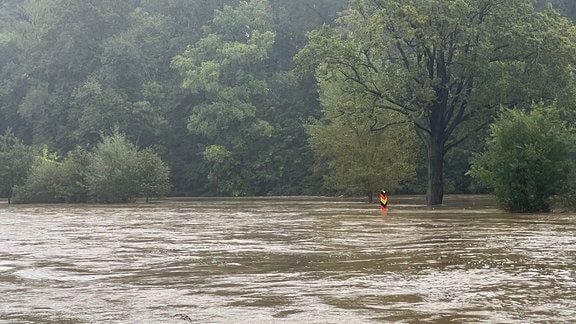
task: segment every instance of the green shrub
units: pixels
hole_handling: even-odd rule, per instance
[[[87,170],[87,185],[92,199],[97,202],[110,203],[130,202],[139,197],[145,197],[147,201],[149,197],[158,197],[166,194],[170,188],[169,179],[169,168],[155,153],[148,149],[140,151],[122,135],[117,133],[111,136],[105,136],[91,155]]]
[[[549,211],[551,206],[551,197],[566,192],[568,175],[574,166],[569,154],[573,151],[574,133],[568,129],[557,113],[555,107],[534,106],[532,111],[527,113],[520,110],[503,110],[491,128],[491,133],[487,143],[487,151],[474,156],[469,174],[493,190],[501,205],[506,211],[519,212]]]
[[[65,200],[58,189],[62,188],[63,177],[64,175],[61,168],[61,162],[58,162],[56,156],[49,156],[47,148],[44,148],[42,156],[37,156],[25,181],[22,185],[16,185],[14,188],[14,203],[47,203],[64,202]]]
[[[49,154],[45,147],[42,156],[37,156],[27,175],[21,183],[13,187],[14,203],[80,203],[90,201],[109,203],[130,202],[139,197],[145,197],[147,202],[150,197],[157,197],[165,195],[170,190],[169,175],[170,171],[167,165],[151,149],[139,150],[122,135],[116,134],[104,138],[92,153],[79,148],[69,153],[67,157],[62,161],[53,154]]]
[[[69,153],[67,157],[60,166],[62,179],[59,191],[60,195],[64,198],[65,202],[70,203],[81,203],[89,201],[89,194],[87,180],[87,170],[90,160],[90,154],[86,150],[79,148]]]
[[[72,203],[87,202],[88,196],[85,175],[87,163],[87,152],[80,149],[71,152],[65,160],[61,161],[53,154],[49,154],[45,147],[42,156],[36,157],[28,175],[23,184],[14,186],[14,203],[62,203],[60,202]]]
[[[170,170],[166,163],[164,163],[156,153],[149,149],[144,149],[146,150],[139,151],[137,157],[137,169],[139,193],[139,197],[145,197],[147,203],[150,197],[160,197],[166,195],[170,189]]]
[[[4,135],[0,136],[0,197],[7,197],[9,204],[13,195],[13,190],[16,185],[23,185],[29,173],[34,161],[34,148],[24,144],[14,135],[11,129],[8,129]]]

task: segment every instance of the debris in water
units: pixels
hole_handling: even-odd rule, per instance
[[[178,317],[180,319],[190,322],[192,322],[191,318],[188,315],[184,314],[175,314],[174,317]]]

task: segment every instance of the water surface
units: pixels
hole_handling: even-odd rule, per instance
[[[446,206],[432,209],[422,205],[422,197],[390,197],[390,211],[386,217],[381,216],[377,205],[360,201],[329,198],[265,198],[172,200],[158,203],[114,206],[90,205],[0,205],[0,323],[185,323],[188,316],[193,323],[523,323],[576,322],[576,215],[568,213],[523,215],[501,213],[483,196],[454,196],[447,199]]]

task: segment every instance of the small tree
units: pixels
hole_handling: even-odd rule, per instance
[[[550,211],[550,198],[566,189],[566,182],[573,164],[570,159],[570,155],[575,137],[573,132],[569,130],[559,116],[555,107],[534,106],[531,112],[525,112],[518,110],[503,110],[496,121],[491,127],[491,133],[487,143],[487,151],[474,156],[469,174],[492,189],[503,209],[514,212]]]
[[[417,158],[417,137],[411,126],[392,114],[382,113],[379,117],[387,120],[389,124],[386,131],[373,131],[374,120],[366,115],[357,112],[373,109],[374,99],[359,92],[355,96],[343,93],[340,86],[330,86],[322,84],[320,96],[324,109],[325,118],[308,126],[309,141],[311,146],[321,161],[327,164],[326,186],[343,194],[356,195],[366,195],[371,203],[373,194],[384,188],[390,190],[398,189],[405,182],[416,176]]]
[[[138,182],[140,190],[140,195],[146,198],[147,203],[151,197],[158,197],[166,195],[170,189],[170,181],[169,183],[170,170],[166,163],[161,160],[159,156],[150,149],[146,149],[138,152],[137,170],[138,178]]]
[[[42,155],[35,157],[35,160],[25,181],[22,185],[18,185],[14,186],[14,203],[55,203],[64,202],[65,200],[61,192],[64,183],[65,175],[62,171],[61,164],[57,156],[49,153],[47,147],[43,148]]]
[[[7,197],[10,204],[13,193],[14,185],[23,184],[34,161],[34,151],[32,147],[23,144],[13,133],[11,129],[8,129],[4,135],[0,136],[0,196]]]
[[[68,154],[66,158],[59,167],[61,168],[62,180],[59,191],[65,202],[72,203],[81,203],[89,200],[89,194],[87,180],[87,171],[90,160],[90,153],[82,148],[78,148]]]

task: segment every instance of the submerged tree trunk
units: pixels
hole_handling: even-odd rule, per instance
[[[443,182],[444,149],[444,146],[442,141],[435,138],[432,138],[428,148],[428,172],[427,191],[426,196],[428,205],[437,205],[442,204],[444,191]]]

